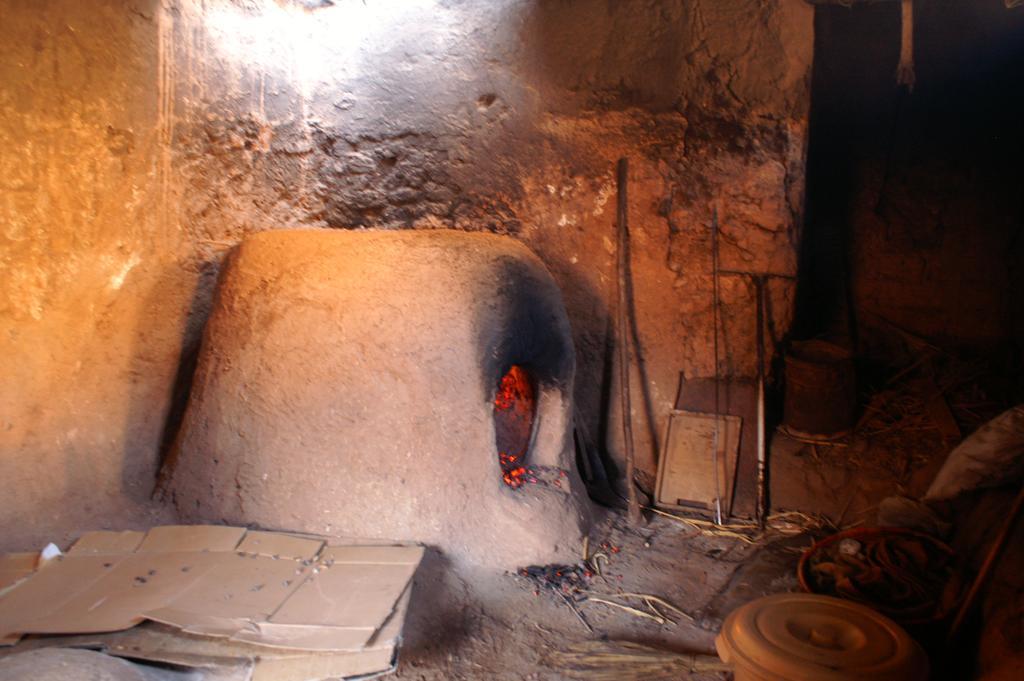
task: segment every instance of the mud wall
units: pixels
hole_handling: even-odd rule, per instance
[[[1019,122],[1024,113],[1020,75],[1024,66],[1024,9],[1008,9],[1002,0],[933,0],[916,7],[915,28],[916,85],[911,93],[897,87],[893,76],[899,48],[899,9],[896,3],[862,3],[850,8],[831,6],[818,8],[808,205],[807,250],[809,307],[822,327],[835,322],[828,313],[843,309],[844,287],[866,349],[896,327],[947,347],[994,353],[1016,344],[1017,356],[1024,337],[1024,271],[1020,268],[1024,258],[1024,206],[1015,177],[1024,138]]]
[[[588,430],[618,453],[618,416],[600,398],[609,391],[615,273],[614,163],[629,155],[632,258],[640,366],[634,377],[636,431],[641,471],[653,474],[658,443],[682,373],[693,380],[713,376],[710,225],[713,208],[719,216],[722,268],[782,275],[769,281],[769,339],[782,337],[790,320],[803,186],[813,11],[803,0],[628,1],[412,0],[397,2],[342,0],[314,11],[284,0],[166,0],[162,3],[109,0],[87,10],[74,2],[14,3],[13,21],[4,21],[5,74],[0,132],[18,172],[38,179],[0,189],[6,224],[2,357],[22,386],[5,389],[4,463],[25,486],[11,507],[25,509],[59,496],[43,471],[60,470],[61,490],[89,481],[89,504],[147,486],[160,456],[164,421],[175,425],[217,272],[226,253],[248,232],[288,227],[429,229],[443,227],[510,234],[536,250],[564,291],[578,352],[577,403]],[[742,275],[722,278],[721,375],[754,375],[754,289]]]
[[[158,82],[158,20],[151,2],[53,0],[49,2],[4,2],[0,24],[0,523],[3,548],[27,547],[26,541],[57,539],[64,528],[99,526],[111,517],[135,514],[150,492],[159,441],[178,361],[183,318],[195,276],[180,264],[178,225],[166,217],[170,188],[167,102],[171,93]]]
[[[629,155],[632,257],[640,365],[633,380],[640,469],[653,475],[657,447],[682,374],[689,378],[713,377],[711,215],[719,212],[721,268],[793,277],[802,198],[813,12],[802,0],[770,3],[742,0],[707,2],[600,1],[518,2],[420,0],[401,4],[344,2],[307,12],[272,3],[181,5],[176,31],[176,87],[184,106],[176,131],[178,162],[189,183],[182,225],[207,261],[215,263],[246,231],[288,226],[478,229],[513,235],[537,251],[564,290],[579,355],[577,402],[589,432],[620,452],[616,399],[606,406],[613,338],[608,316],[615,299],[615,161]],[[754,375],[754,291],[747,277],[723,277],[720,371],[724,377]],[[769,280],[769,338],[781,338],[791,319],[793,281],[782,277]]]

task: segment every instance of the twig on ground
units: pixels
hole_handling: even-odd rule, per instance
[[[826,529],[838,529],[834,523],[825,517],[793,511],[775,513],[768,516],[766,524],[766,531],[762,532],[755,522],[735,522],[718,526],[710,521],[676,515],[651,507],[646,508],[654,513],[678,521],[695,529],[701,534],[711,536],[719,536],[737,539],[747,544],[757,544],[769,535],[794,535],[811,530]]]
[[[559,592],[559,594],[575,615],[590,633],[594,633],[594,629],[584,617],[575,603],[566,594]]]
[[[645,601],[649,601],[655,603],[689,619],[693,621],[693,617],[684,611],[665,600],[657,596],[651,594],[637,593],[617,593],[616,596],[624,598],[639,598]]]
[[[652,681],[658,679],[680,679],[683,675],[726,672],[731,669],[716,656],[696,653],[681,653],[653,648],[634,643],[614,641],[589,641],[571,645],[568,650],[551,652],[546,655],[546,662],[562,675],[576,679],[586,679],[590,681]]]
[[[646,507],[647,509],[656,514],[676,520],[699,530],[701,534],[717,536],[731,537],[750,544],[756,543],[756,541],[746,534],[742,534],[736,530],[747,530],[753,527],[756,531],[756,525],[737,525],[727,524],[719,526],[712,522],[678,516],[652,507]]]
[[[592,596],[588,596],[583,602],[585,603],[590,602],[598,603],[617,608],[638,617],[649,619],[663,625],[670,623],[675,623],[663,617],[651,614],[633,607],[602,598]]]

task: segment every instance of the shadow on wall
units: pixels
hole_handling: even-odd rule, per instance
[[[896,85],[893,75],[899,48],[899,6],[894,3],[857,3],[854,7],[819,6],[817,14],[805,239],[801,256],[800,329],[804,336],[845,326],[844,312],[853,317],[851,331],[873,334],[872,327],[890,324],[945,345],[991,350],[1014,337],[1018,349],[1024,341],[1024,275],[1019,263],[1024,261],[1024,205],[1020,198],[1020,150],[1024,148],[1024,90],[1020,86],[1024,63],[1024,10],[1008,10],[1002,0],[932,0],[915,7],[915,46],[916,85],[912,94]]]
[[[617,368],[618,329],[607,302],[614,291],[601,292],[592,285],[591,280],[570,263],[548,256],[545,260],[555,279],[560,283],[572,326],[576,354],[575,417],[586,447],[595,449],[610,478],[616,481],[620,476],[619,466],[611,454],[616,443],[621,442],[620,386]],[[634,437],[638,447],[649,445],[651,461],[657,461],[660,440],[651,392],[646,355],[634,315],[630,328],[632,348],[631,386],[633,391],[633,418],[638,437]],[[632,279],[628,281],[630,292],[629,299],[633,302]],[[645,480],[641,477],[641,486],[648,487]]]
[[[183,421],[196,370],[204,328],[213,304],[221,264],[215,260],[201,263],[197,279],[181,329],[181,348],[178,359],[177,368],[171,388],[167,413],[160,436],[157,458],[157,485]],[[160,292],[158,287],[154,293]]]
[[[200,271],[197,279],[193,281],[191,273],[172,260],[154,258],[146,270],[156,270],[155,274],[131,277],[127,285],[136,288],[149,287],[140,295],[134,314],[122,314],[121,319],[132,319],[131,348],[125,360],[125,381],[122,464],[120,474],[120,489],[126,499],[136,503],[146,503],[152,495],[154,480],[161,470],[167,450],[180,425],[187,402],[203,327],[210,310],[216,270],[209,266]],[[175,297],[177,315],[166,314],[172,292]],[[157,373],[161,380],[145,381],[139,378]]]

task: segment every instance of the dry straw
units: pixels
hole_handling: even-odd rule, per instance
[[[566,650],[549,652],[546,657],[547,664],[567,678],[595,681],[641,681],[678,680],[690,674],[729,672],[730,667],[721,661],[717,656],[693,653],[681,653],[663,650],[629,642],[611,641],[588,641],[572,645]]]

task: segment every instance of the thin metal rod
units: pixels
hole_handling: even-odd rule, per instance
[[[635,486],[635,468],[630,391],[630,321],[627,281],[627,275],[629,263],[628,204],[627,188],[628,172],[628,160],[624,157],[618,160],[617,173],[617,211],[618,233],[617,263],[618,285],[618,314],[620,389],[626,475],[628,518],[632,524],[639,524],[641,520],[640,506]]]
[[[755,287],[756,299],[757,385],[757,504],[756,513],[758,522],[763,528],[767,517],[766,451],[765,414],[764,326],[765,300],[765,278],[761,275],[752,276]]]
[[[718,246],[718,223],[717,208],[713,208],[712,219],[712,263],[713,285],[713,344],[714,366],[714,408],[713,449],[712,458],[714,473],[715,496],[714,501],[715,522],[720,526],[723,521],[722,515],[719,447],[720,439],[720,395],[719,354],[719,297]]]

